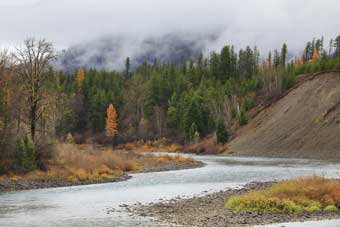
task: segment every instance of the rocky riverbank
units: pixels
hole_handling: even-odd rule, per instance
[[[44,178],[40,179],[4,179],[0,180],[0,192],[12,191],[23,190],[28,190],[46,188],[66,187],[70,186],[85,185],[102,183],[117,182],[127,180],[131,178],[129,175],[124,173],[125,174],[113,175],[110,179],[100,180],[94,180],[74,181],[70,181],[63,179],[48,179]]]
[[[136,215],[145,217],[150,216],[155,220],[154,226],[185,226],[234,227],[246,227],[258,224],[265,224],[312,220],[331,219],[340,219],[340,211],[328,213],[324,212],[319,212],[309,213],[305,212],[298,214],[275,213],[269,212],[238,212],[225,209],[225,199],[232,195],[240,194],[250,190],[261,189],[271,186],[272,182],[263,183],[257,182],[247,184],[244,188],[238,189],[229,189],[202,196],[198,196],[191,198],[180,198],[143,205],[139,204],[132,206],[126,206],[125,209],[130,212]]]
[[[190,169],[202,167],[204,166],[204,163],[199,161],[194,160],[193,162],[189,163],[177,163],[165,164],[157,166],[150,166],[143,168],[143,170],[135,172],[138,173],[142,173],[155,172],[172,171],[177,170]]]

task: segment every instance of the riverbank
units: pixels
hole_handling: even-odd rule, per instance
[[[32,179],[0,179],[0,192],[7,192],[12,191],[27,190],[47,188],[67,187],[71,186],[88,185],[93,184],[110,183],[123,181],[128,180],[132,177],[127,173],[118,174],[110,175],[108,179],[93,180],[75,181],[76,182],[67,180],[55,178],[55,179],[42,178]],[[161,166],[155,167],[151,167],[139,171],[135,171],[132,173],[140,173],[157,172],[179,170],[203,167],[204,164],[200,162],[195,162],[191,164],[168,164]]]
[[[103,147],[96,147],[89,145],[77,145],[63,144],[58,147],[56,158],[49,160],[49,168],[46,172],[37,170],[24,174],[10,174],[0,176],[0,192],[46,188],[62,187],[93,184],[116,182],[127,180],[131,178],[130,173],[138,173],[155,172],[176,170],[202,167],[203,163],[192,158],[179,155],[167,155],[169,154],[156,155],[149,153],[144,153],[129,151],[113,150]]]
[[[156,225],[193,226],[210,226],[215,227],[219,226],[238,227],[246,227],[254,225],[267,224],[275,223],[308,221],[315,220],[336,219],[340,219],[340,212],[314,212],[312,213],[304,212],[296,214],[266,212],[247,212],[233,211],[225,209],[225,199],[233,195],[238,195],[248,191],[267,188],[272,185],[272,182],[260,183],[262,182],[256,182],[254,183],[250,183],[239,189],[229,189],[202,196],[198,196],[191,198],[180,198],[143,205],[137,205],[125,207],[127,210],[138,216],[149,216],[155,218]]]

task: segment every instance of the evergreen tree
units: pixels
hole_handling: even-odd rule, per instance
[[[340,58],[340,35],[336,37],[334,41],[334,45],[333,43],[335,49],[334,53],[334,57],[336,58]]]
[[[303,57],[303,61],[304,63],[308,62],[311,58],[312,57],[312,53],[313,51],[311,42],[307,42],[304,52]]]
[[[273,63],[274,67],[276,68],[280,65],[281,61],[279,52],[276,50],[274,50],[274,54]]]
[[[190,100],[183,117],[184,117],[184,127],[187,137],[190,138],[191,134],[191,133],[190,129],[193,123],[195,123],[197,130],[201,136],[205,136],[208,131],[208,112],[207,112],[205,107],[204,106],[202,97],[198,96],[199,95],[194,95],[194,96],[190,98]]]
[[[328,61],[329,63],[329,58],[327,52],[324,50],[321,55],[320,64],[321,70],[325,70],[327,66]]]
[[[323,45],[324,39],[322,36],[321,39],[317,39],[315,42],[315,47],[318,52],[318,54],[320,57],[323,51]]]
[[[127,57],[125,63],[125,73],[126,77],[128,77],[130,72],[130,59],[131,58]]]
[[[247,46],[245,50],[241,49],[239,52],[238,71],[240,75],[240,76],[243,80],[248,79],[250,79],[255,73],[257,69],[257,65],[256,62],[257,56],[252,49],[248,46]]]
[[[246,117],[244,108],[241,108],[239,116],[239,124],[240,126],[245,125],[249,122],[248,121]]]
[[[17,150],[18,164],[20,169],[25,172],[31,171],[35,169],[36,168],[35,157],[35,152],[33,144],[29,139],[28,136],[25,136],[21,139],[20,139],[17,145]]]
[[[269,51],[267,60],[268,68],[270,69],[272,66],[272,56],[271,51]]]
[[[287,45],[284,43],[282,47],[280,59],[280,62],[281,66],[285,67],[286,62],[287,50]]]
[[[189,133],[189,138],[190,142],[194,142],[197,143],[199,141],[200,137],[197,126],[196,126],[195,122],[193,122],[190,128]]]
[[[223,121],[224,120],[219,120],[217,124],[216,135],[217,143],[224,144],[227,142],[229,137],[227,129]]]
[[[220,68],[219,70],[220,62],[220,58],[218,54],[214,52],[211,54],[210,61],[210,73],[212,77],[212,78],[216,79],[220,79]]]
[[[223,81],[230,79],[233,72],[232,71],[232,64],[234,64],[232,60],[232,54],[230,46],[224,46],[220,54],[220,75],[221,75],[220,79]]]

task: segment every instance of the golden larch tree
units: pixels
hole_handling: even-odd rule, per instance
[[[115,109],[113,105],[111,103],[107,109],[106,125],[105,128],[106,132],[106,136],[113,138],[118,132],[117,127],[117,114]]]
[[[80,88],[85,77],[85,73],[83,68],[79,68],[77,72],[77,76],[76,77],[78,88]]]
[[[312,57],[311,62],[311,63],[315,63],[317,61],[318,57],[318,52],[316,48],[314,48]]]
[[[294,63],[294,67],[298,67],[298,66],[302,65],[302,59],[298,56],[296,56],[295,59]]]

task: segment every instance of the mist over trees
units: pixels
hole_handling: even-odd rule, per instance
[[[216,38],[211,34],[197,34],[175,33],[166,34],[140,38],[138,37],[105,37],[84,43],[72,46],[60,52],[59,57],[53,64],[56,69],[71,72],[78,69],[80,66],[88,70],[92,68],[108,71],[117,70],[121,71],[126,68],[126,62],[129,63],[129,70],[134,69],[145,61],[152,65],[156,58],[158,63],[177,64],[184,60],[197,57],[199,53],[204,50],[208,43],[212,42]],[[129,57],[129,61],[125,62],[127,57]]]
[[[323,39],[315,39],[307,43],[301,56],[296,56],[295,60],[289,61],[289,46],[284,44],[276,50],[261,55],[269,57],[260,59],[260,50],[256,47],[247,46],[237,51],[232,45],[226,45],[218,52],[213,52],[206,58],[199,52],[193,57],[183,58],[177,62],[163,62],[158,59],[146,59],[133,68],[129,56],[121,61],[122,71],[101,71],[94,69],[86,69],[82,64],[72,71],[62,71],[53,69],[50,64],[56,55],[52,44],[44,40],[29,39],[13,53],[3,51],[0,56],[0,172],[5,172],[10,170],[29,171],[35,168],[47,169],[46,161],[53,153],[53,145],[59,141],[71,140],[77,143],[88,143],[111,144],[113,136],[116,143],[121,143],[138,140],[150,140],[164,137],[176,142],[187,143],[196,143],[208,135],[215,134],[219,143],[226,143],[231,133],[231,125],[240,127],[248,122],[248,111],[261,100],[266,101],[278,96],[294,85],[295,76],[300,73],[308,73],[323,70],[340,69],[340,35],[331,41],[330,50],[324,50]]]

